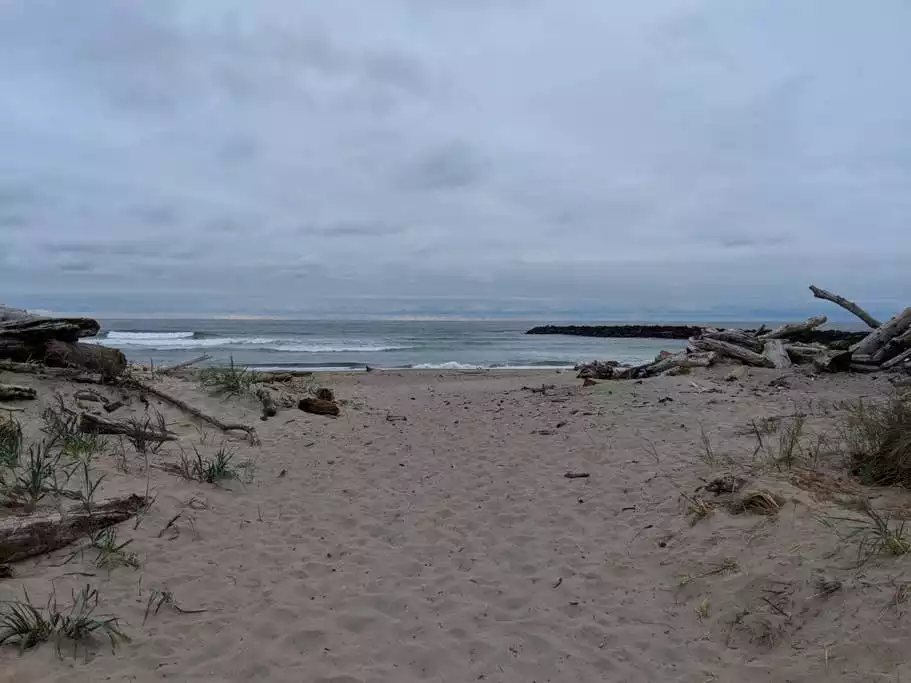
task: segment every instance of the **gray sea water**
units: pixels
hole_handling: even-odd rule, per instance
[[[662,349],[674,350],[684,347],[684,341],[649,339],[603,339],[548,335],[525,335],[526,330],[538,323],[531,322],[447,321],[322,321],[264,320],[144,320],[102,320],[102,335],[86,342],[120,348],[131,361],[160,364],[177,363],[205,353],[212,355],[210,363],[223,364],[232,359],[236,363],[260,369],[339,370],[363,369],[366,365],[377,368],[458,369],[491,368],[567,368],[579,362],[597,359],[634,363],[650,360]]]

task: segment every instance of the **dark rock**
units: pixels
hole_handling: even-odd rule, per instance
[[[100,374],[106,378],[118,377],[125,371],[127,364],[124,354],[118,349],[88,344],[71,343],[57,340],[51,340],[46,343],[44,360],[45,364],[51,367],[72,368]]]
[[[611,338],[649,338],[672,339],[686,339],[703,333],[703,327],[678,325],[625,325],[613,326],[579,325],[561,326],[547,325],[532,328],[525,334],[558,334],[576,336]]]

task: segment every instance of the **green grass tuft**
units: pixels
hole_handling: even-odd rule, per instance
[[[98,636],[107,636],[113,649],[121,642],[130,640],[120,629],[119,620],[116,616],[96,614],[99,598],[98,591],[88,586],[72,596],[72,603],[68,610],[61,610],[55,596],[51,596],[45,608],[37,608],[31,602],[26,592],[24,601],[15,601],[0,603],[0,645],[17,645],[23,652],[53,639],[59,652],[61,644],[66,640],[72,641],[75,650],[80,645],[88,645]]]
[[[249,394],[252,386],[263,381],[263,374],[243,366],[235,365],[232,355],[229,365],[225,367],[212,367],[201,370],[198,376],[200,383],[214,394],[228,396]]]
[[[10,417],[9,419],[0,417],[0,467],[14,467],[19,463],[23,442],[23,437],[20,423]]]

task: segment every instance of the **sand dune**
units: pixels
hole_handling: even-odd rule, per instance
[[[0,598],[44,601],[53,588],[61,599],[89,582],[101,591],[103,611],[119,616],[132,640],[112,653],[104,643],[76,657],[47,645],[21,655],[13,648],[0,649],[0,681],[311,681],[320,683],[598,681],[898,681],[906,669],[907,620],[894,598],[909,568],[907,558],[874,558],[858,570],[855,545],[841,540],[819,521],[820,516],[852,514],[843,507],[859,494],[876,496],[876,505],[905,510],[911,498],[901,493],[861,491],[824,447],[811,470],[769,467],[748,428],[750,420],[806,411],[808,434],[831,434],[837,401],[882,393],[886,384],[866,376],[789,377],[786,388],[768,385],[776,371],[751,371],[727,383],[718,372],[634,383],[604,383],[583,390],[571,373],[539,372],[482,373],[386,372],[323,378],[344,402],[341,417],[333,420],[290,409],[257,426],[262,444],[253,447],[239,435],[226,439],[247,467],[243,479],[218,486],[185,481],[157,466],[176,461],[180,450],[213,453],[225,436],[152,399],[182,439],[151,458],[152,469],[131,453],[128,472],[118,471],[113,456],[102,457],[103,495],[144,491],[147,481],[158,499],[137,530],[130,521],[118,529],[140,560],[140,568],[97,569],[88,555],[64,565],[69,549],[17,564],[17,578],[0,581]],[[753,489],[768,488],[784,502],[777,515],[734,515],[720,508],[695,524],[681,495],[730,470],[744,475]],[[213,399],[188,380],[170,379],[168,387],[224,419],[255,420],[258,410],[252,399]],[[40,414],[58,389],[69,397],[76,388],[16,375],[15,381],[37,387],[42,398],[19,415],[30,438],[40,438]],[[171,590],[179,606],[206,611],[185,615],[166,605],[143,623],[151,590]],[[701,428],[711,442],[715,457],[705,457]],[[147,409],[136,399],[119,416]],[[556,385],[542,394],[522,387]],[[589,478],[566,479],[566,472],[589,473]]]

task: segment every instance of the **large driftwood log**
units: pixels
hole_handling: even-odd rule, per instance
[[[778,339],[784,339],[790,336],[814,329],[826,323],[828,318],[825,316],[815,316],[802,323],[794,323],[782,325],[775,329],[760,336],[759,339],[763,340]]]
[[[91,344],[79,344],[52,340],[47,343],[44,360],[48,367],[72,368],[99,374],[108,379],[118,377],[123,374],[127,366],[126,358],[120,350]]]
[[[137,438],[141,438],[148,441],[178,441],[178,436],[170,432],[165,432],[158,429],[147,429],[129,422],[122,422],[108,419],[93,413],[82,413],[80,417],[79,430],[85,433],[120,435]]]
[[[763,350],[762,355],[769,360],[770,360],[775,368],[783,369],[791,367],[792,363],[783,341],[779,339],[771,339],[766,341]]]
[[[885,346],[894,338],[906,332],[911,326],[911,307],[908,307],[875,330],[851,348],[855,355],[855,359],[865,361]]]
[[[761,352],[764,344],[755,336],[743,330],[737,329],[730,329],[728,330],[717,330],[704,333],[701,337],[719,340],[743,346],[757,353]]]
[[[911,327],[907,331],[895,337],[886,344],[878,351],[872,355],[872,363],[882,363],[898,354],[900,354],[906,349],[911,348]]]
[[[911,348],[881,364],[880,368],[883,370],[889,370],[893,368],[898,367],[905,363],[911,362]]]
[[[36,400],[38,394],[34,388],[15,385],[0,384],[0,401]]]
[[[882,323],[861,308],[855,303],[840,296],[817,287],[814,284],[809,287],[815,298],[832,302],[858,317],[870,327],[874,329],[878,328]]]
[[[135,379],[131,379],[123,384],[149,393],[214,426],[223,431],[245,431],[254,444],[258,439],[255,428],[247,425],[234,423],[225,423],[205,413],[182,400],[148,383]]]
[[[612,379],[636,379],[661,375],[671,370],[682,368],[709,367],[716,361],[717,353],[711,352],[699,352],[691,354],[681,353],[670,355],[653,362],[630,368],[615,368]]]
[[[705,338],[694,338],[689,343],[696,348],[705,351],[714,351],[720,355],[732,358],[740,361],[746,364],[759,367],[774,367],[772,361],[761,355],[746,348],[727,342],[715,339]]]
[[[829,351],[816,356],[813,360],[813,364],[816,369],[822,372],[835,372],[848,370],[852,361],[852,353],[849,351]]]
[[[70,369],[58,368],[52,368],[36,363],[24,363],[6,360],[0,360],[0,371],[5,371],[23,374],[32,374],[44,378],[56,378],[71,382],[89,384],[103,384],[107,383],[101,375],[84,373]]]
[[[135,495],[96,501],[89,512],[82,503],[60,511],[40,512],[21,517],[17,516],[0,519],[0,563],[15,562],[62,548],[84,536],[129,519],[147,504],[146,498]]]
[[[792,361],[796,363],[803,363],[812,361],[818,355],[828,352],[829,348],[821,344],[798,344],[786,344],[785,349]]]
[[[0,322],[0,338],[14,339],[30,343],[47,341],[53,339],[64,341],[75,342],[81,338],[97,335],[101,328],[97,321],[86,318],[50,318],[34,317]]]

